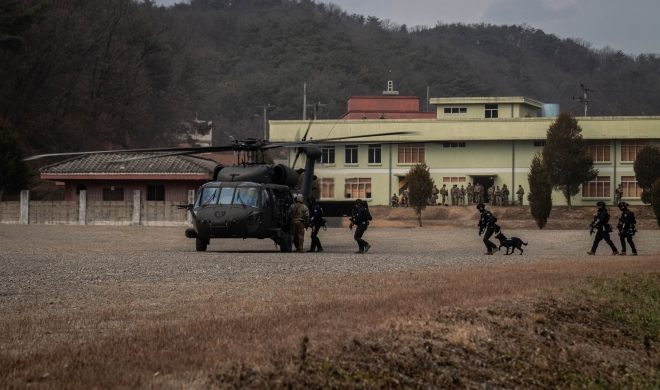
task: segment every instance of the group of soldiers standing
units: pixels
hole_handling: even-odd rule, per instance
[[[509,206],[509,198],[510,192],[506,184],[503,184],[502,189],[498,186],[494,185],[487,190],[480,184],[476,182],[474,186],[469,182],[466,187],[462,184],[459,189],[458,184],[454,184],[450,190],[445,183],[439,190],[435,184],[428,201],[429,206],[439,205],[448,206],[450,201],[452,206],[463,206],[487,202],[484,195],[488,196],[488,204],[492,206]],[[399,197],[395,192],[391,199],[391,206],[396,207],[409,207],[409,190],[405,189]],[[520,184],[516,193],[518,200],[518,205],[523,206],[524,190]]]

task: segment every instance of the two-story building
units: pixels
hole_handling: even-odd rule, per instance
[[[361,139],[357,142],[348,140],[322,146],[323,154],[316,167],[315,173],[319,179],[322,200],[348,200],[356,198],[366,199],[375,205],[387,205],[393,193],[399,193],[406,187],[405,176],[413,164],[424,161],[430,168],[430,173],[438,186],[446,182],[448,187],[479,183],[486,187],[507,185],[511,192],[511,201],[515,200],[515,192],[520,184],[528,192],[527,177],[532,158],[544,145],[547,131],[558,113],[558,107],[523,97],[492,97],[434,98],[429,101],[436,108],[434,113],[420,112],[411,114],[408,106],[406,116],[398,116],[377,102],[386,102],[390,105],[397,95],[358,99],[365,112],[353,109],[340,120],[316,120],[310,128],[308,139],[318,139],[373,134],[373,138]],[[623,186],[623,200],[633,204],[640,204],[641,189],[637,186],[633,166],[636,155],[646,144],[660,144],[660,117],[595,117],[577,118],[599,174],[593,181],[583,184],[581,192],[571,202],[575,205],[592,205],[598,201],[613,202],[615,189],[620,182]],[[299,121],[270,121],[270,142],[294,142],[310,122]],[[553,195],[553,203],[558,205],[566,204],[562,194],[556,191]],[[410,132],[404,135],[382,136],[378,134],[401,131]],[[295,159],[295,150],[289,150],[289,164]],[[303,168],[304,162],[299,158],[296,168]]]

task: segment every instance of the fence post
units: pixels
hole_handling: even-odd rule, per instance
[[[133,203],[133,218],[132,222],[133,226],[139,226],[141,221],[141,191],[139,190],[134,190]]]
[[[87,209],[86,205],[87,201],[86,194],[86,190],[80,190],[79,195],[79,225],[86,225],[86,209]]]
[[[20,224],[29,224],[29,206],[30,194],[29,190],[22,190],[20,193]]]
[[[188,204],[194,204],[195,200],[195,190],[188,190]],[[193,219],[192,212],[188,211],[187,214],[187,218],[188,226],[191,227],[193,226]]]

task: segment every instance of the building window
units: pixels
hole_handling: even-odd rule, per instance
[[[320,191],[320,198],[323,199],[330,199],[334,198],[334,178],[321,178],[319,179]]]
[[[164,201],[165,199],[165,192],[164,185],[147,185],[147,193],[146,200],[149,201]]]
[[[498,118],[498,105],[496,104],[486,104],[485,107],[485,118]]]
[[[320,159],[317,160],[317,163],[328,164],[335,164],[335,147],[333,146],[320,146],[321,151],[322,155],[321,155]]]
[[[444,114],[466,114],[467,112],[467,108],[465,107],[447,107],[445,108],[444,109]]]
[[[542,141],[534,141],[534,147],[544,147],[546,145],[546,141],[544,140]]]
[[[122,188],[110,187],[112,188],[103,188],[103,201],[123,201],[124,199],[124,189]]]
[[[413,143],[409,144],[398,144],[398,163],[403,164],[411,164],[420,163],[425,161],[425,143]]]
[[[583,183],[582,192],[582,198],[610,198],[610,176],[598,176],[597,178],[589,182]]]
[[[596,162],[610,162],[610,141],[587,141],[586,144],[588,151],[592,158]]]
[[[347,178],[345,181],[345,198],[349,199],[366,198],[368,199],[371,198],[371,178]]]
[[[626,141],[621,141],[621,161],[626,162],[635,162],[637,154],[644,146],[650,145],[648,140],[628,140]]]
[[[635,176],[622,176],[621,179],[622,188],[623,192],[622,197],[641,198],[642,188],[638,184]]]
[[[381,164],[381,145],[379,144],[375,144],[371,145],[368,145],[368,164]]]
[[[465,183],[466,181],[466,177],[443,177],[443,183]]]
[[[345,148],[345,164],[358,164],[358,146],[356,145],[346,145]]]
[[[76,195],[80,195],[80,191],[87,191],[86,184],[78,184],[76,187]]]
[[[462,148],[466,147],[466,143],[464,142],[443,142],[443,147],[446,148],[458,148],[458,147]]]

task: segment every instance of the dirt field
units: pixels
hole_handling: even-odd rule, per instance
[[[540,230],[527,227],[528,221],[508,219],[506,231],[527,241],[524,254],[483,256],[484,247],[471,219],[467,230],[460,223],[440,222],[431,228],[378,228],[379,219],[364,236],[374,247],[366,256],[352,253],[357,249],[349,229],[331,229],[321,233],[325,253],[286,254],[277,252],[270,240],[213,240],[207,253],[194,252],[194,242],[185,238],[181,228],[46,226],[0,226],[0,388],[523,388],[653,388],[660,385],[659,320],[654,315],[660,296],[660,230],[641,230],[635,239],[641,256],[611,256],[602,243],[596,257],[585,255],[592,242],[587,230]],[[638,325],[626,313],[641,313],[651,310]]]

